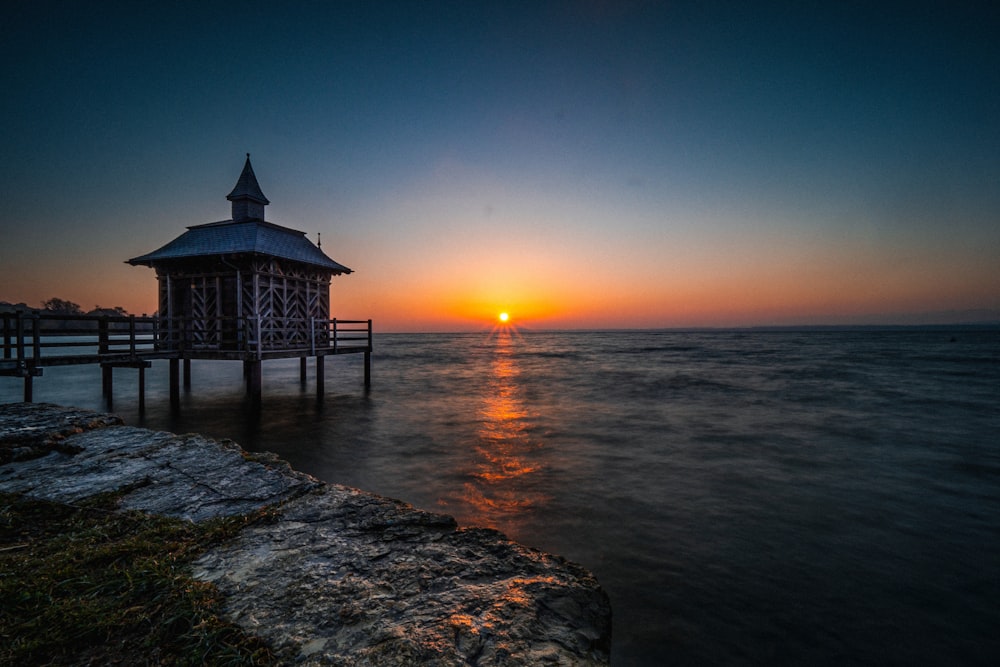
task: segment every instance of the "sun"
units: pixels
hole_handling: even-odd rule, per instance
[[[503,312],[499,313],[498,318],[501,323],[507,323],[510,317],[508,313],[506,312]]]

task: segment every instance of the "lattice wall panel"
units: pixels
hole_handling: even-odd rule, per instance
[[[215,262],[158,275],[160,312],[167,320],[172,342],[198,349],[243,349],[244,344],[269,350],[290,349],[308,349],[313,341],[310,330],[312,320],[329,320],[329,295],[330,275],[325,272],[271,258],[257,258],[240,264],[238,269],[227,263],[224,268]]]

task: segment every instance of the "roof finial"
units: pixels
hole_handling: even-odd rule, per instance
[[[321,242],[321,233],[318,233],[317,236],[318,236],[317,247],[320,248],[322,247]]]
[[[264,208],[269,202],[261,190],[251,165],[248,151],[245,164],[236,185],[227,197],[232,203],[232,217],[233,221],[264,220]]]

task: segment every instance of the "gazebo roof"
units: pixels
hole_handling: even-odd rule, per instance
[[[153,266],[166,261],[190,258],[239,254],[254,254],[290,260],[326,269],[335,275],[352,273],[352,270],[334,261],[308,239],[303,232],[259,220],[239,221],[228,220],[188,227],[188,231],[155,251],[127,260],[128,264]]]
[[[246,162],[237,183],[229,195],[227,195],[227,200],[233,201],[240,199],[248,199],[262,205],[266,205],[270,203],[263,193],[260,187],[250,162],[250,154],[247,152]]]

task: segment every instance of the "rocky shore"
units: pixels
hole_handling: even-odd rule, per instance
[[[248,525],[236,538],[204,554],[194,565],[194,577],[219,587],[230,620],[307,665],[607,665],[610,647],[611,611],[608,598],[592,575],[567,560],[513,543],[494,530],[459,528],[451,517],[425,512],[394,500],[318,480],[294,470],[277,458],[246,453],[235,443],[128,427],[112,415],[50,405],[21,403],[0,405],[0,491],[70,504],[106,491],[121,494],[121,508],[199,521],[271,508],[273,521]]]

